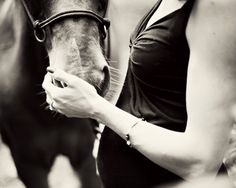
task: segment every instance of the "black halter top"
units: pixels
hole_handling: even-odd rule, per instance
[[[118,107],[138,117],[143,117],[147,121],[159,126],[176,131],[185,131],[187,119],[186,104],[186,89],[187,71],[190,51],[185,34],[186,27],[194,0],[189,0],[179,9],[163,17],[147,28],[146,27],[147,23],[150,18],[159,7],[161,0],[159,0],[150,11],[140,22],[131,37],[130,44],[130,54],[128,71],[122,92],[117,104]],[[146,188],[172,181],[181,180],[181,178],[152,162],[137,151],[126,146],[125,141],[121,139],[118,135],[108,128],[105,128],[101,139],[98,156],[98,166],[100,174],[106,188]]]
[[[187,117],[186,108],[186,84],[189,55],[189,49],[185,34],[186,25],[192,5],[192,1],[190,0],[183,5],[183,7],[163,17],[147,28],[146,25],[151,16],[160,5],[161,1],[160,0],[142,21],[136,29],[131,38],[130,45],[130,51],[129,68],[123,91],[120,100],[117,102],[119,107],[133,114],[138,117],[142,117],[154,124],[173,130],[180,131],[184,131],[185,129]]]

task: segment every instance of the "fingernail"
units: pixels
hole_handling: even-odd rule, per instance
[[[50,67],[47,67],[47,72],[52,73],[56,72],[54,71],[56,70]]]

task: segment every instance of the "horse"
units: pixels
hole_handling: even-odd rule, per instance
[[[27,188],[49,188],[47,178],[55,158],[59,155],[67,156],[76,173],[77,173],[83,188],[97,188],[102,187],[100,180],[96,172],[96,167],[95,160],[92,154],[93,146],[95,138],[94,129],[98,123],[90,119],[86,119],[68,118],[53,111],[51,111],[46,103],[46,97],[41,85],[45,75],[47,67],[60,68],[67,72],[75,75],[94,85],[100,95],[104,96],[109,87],[110,73],[110,69],[104,56],[104,40],[109,23],[104,18],[109,0],[43,0],[39,1],[35,0],[2,0],[0,3],[0,129],[2,140],[9,146],[17,171],[18,175]],[[54,81],[54,84],[63,87],[60,82]]]

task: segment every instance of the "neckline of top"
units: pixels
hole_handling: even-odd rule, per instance
[[[187,5],[189,1],[190,1],[192,0],[187,0],[181,7],[165,15],[157,20],[147,27],[146,27],[148,23],[148,22],[155,12],[159,7],[162,2],[162,0],[159,0],[154,6],[146,17],[141,24],[141,25],[140,29],[138,33],[140,34],[140,33],[145,31],[153,27],[153,25],[155,25],[164,21],[165,20],[169,19],[170,18],[180,11]]]

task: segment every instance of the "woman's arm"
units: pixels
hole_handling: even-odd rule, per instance
[[[133,131],[133,141],[137,144],[136,148],[146,156],[160,165],[172,171],[186,179],[203,174],[210,173],[215,174],[222,163],[224,152],[227,146],[230,133],[234,120],[231,115],[231,107],[236,101],[236,25],[235,19],[236,13],[236,2],[232,0],[223,1],[217,0],[196,0],[187,27],[187,35],[190,48],[190,55],[187,84],[187,105],[188,119],[186,132],[184,134],[171,132],[166,130],[159,130],[152,126],[145,128],[138,126]],[[147,130],[149,135],[153,135],[153,143],[156,140],[155,146],[151,141],[151,136],[146,137],[141,135]],[[147,148],[151,146],[152,144],[154,148]]]
[[[202,165],[198,166],[204,171],[209,172],[214,172],[220,165],[226,148],[234,120],[231,114],[232,105],[236,102],[236,52],[236,22],[234,18],[236,15],[236,2],[232,0],[221,1],[219,0],[197,0],[195,5],[187,27],[187,35],[191,52],[188,71],[187,92],[187,99],[188,121],[186,133],[193,139],[192,147],[196,147],[202,159]]]
[[[159,127],[144,122],[133,128],[131,132],[131,140],[135,148],[145,155],[149,159],[179,175],[186,179],[208,173],[215,175],[221,164],[228,141],[231,129],[234,121],[231,115],[231,108],[236,99],[236,23],[235,19],[236,13],[236,2],[232,0],[223,1],[217,0],[209,1],[211,0],[196,0],[187,28],[187,35],[191,51],[189,63],[187,86],[187,108],[188,116],[187,129],[185,133],[178,133],[163,129]],[[131,116],[119,110],[111,110],[115,108],[107,105],[108,109],[98,110],[102,112],[97,118],[101,120],[107,120],[104,123],[110,126],[115,131],[123,137],[128,125],[133,124],[136,120]],[[104,114],[108,113],[111,114],[104,119]]]
[[[228,141],[229,135],[233,122],[231,115],[231,106],[236,100],[236,39],[235,35],[236,31],[234,20],[236,13],[235,8],[236,2],[232,0],[220,1],[222,0],[196,0],[187,28],[187,35],[191,51],[189,65],[187,87],[187,103],[188,119],[186,132],[182,133],[167,130],[147,122],[141,122],[130,130],[131,142],[135,148],[152,161],[186,179],[190,179],[194,177],[206,174],[211,174],[215,175],[222,162],[223,157]],[[67,88],[56,88],[51,84],[47,75],[43,85],[49,95],[55,101],[54,105],[58,111],[70,117],[88,117],[93,118],[111,128],[124,139],[130,127],[139,120],[135,117],[119,109],[104,99],[98,96],[94,88],[82,80],[57,70],[52,76],[56,79],[66,82],[68,86]]]

